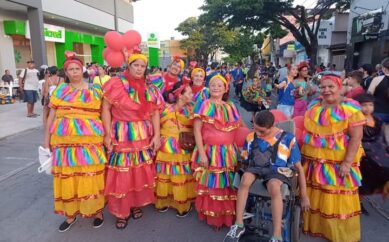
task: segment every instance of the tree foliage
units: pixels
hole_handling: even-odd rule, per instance
[[[332,7],[336,6],[340,10],[346,10],[350,3],[350,0],[318,0],[316,7],[308,11],[304,6],[293,6],[293,0],[205,0],[205,4],[201,7],[204,12],[200,17],[201,22],[213,23],[214,22],[222,22],[232,29],[239,28],[247,28],[253,30],[261,31],[266,30],[270,32],[281,26],[285,28],[291,32],[297,41],[298,41],[304,46],[308,56],[310,56],[314,64],[316,63],[317,50],[318,46],[317,35],[322,18],[325,17]],[[282,36],[282,30],[273,34],[278,34]],[[289,17],[293,17],[294,21]]]

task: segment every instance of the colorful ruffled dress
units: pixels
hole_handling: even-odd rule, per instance
[[[351,167],[350,175],[343,178],[339,175],[340,164],[344,161],[349,140],[348,131],[349,127],[362,126],[365,122],[365,118],[361,111],[359,103],[351,99],[345,98],[338,106],[326,108],[321,105],[322,99],[318,98],[311,102],[304,120],[305,131],[304,136],[304,144],[302,149],[304,168],[306,173],[307,185],[307,192],[310,200],[311,208],[309,212],[304,213],[304,224],[303,231],[314,236],[323,237],[331,241],[345,242],[352,241],[360,241],[360,203],[358,191],[358,187],[361,186],[361,173],[359,167],[360,160],[364,152],[361,145],[358,149]]]
[[[161,114],[160,124],[161,126],[161,146],[156,157],[157,182],[156,187],[156,193],[157,199],[155,205],[156,209],[161,209],[165,207],[173,207],[181,214],[189,210],[192,201],[195,199],[196,195],[194,185],[195,184],[190,165],[191,161],[191,152],[181,149],[179,143],[179,132],[193,132],[193,122],[190,118],[193,106],[192,105],[183,107],[181,110],[176,111],[174,104],[167,106]]]
[[[94,84],[88,89],[79,90],[66,83],[60,83],[51,96],[49,107],[56,110],[55,120],[50,128],[51,137],[50,142],[53,158],[53,166],[52,171],[54,179],[53,183],[54,203],[54,209],[55,213],[71,218],[77,215],[84,217],[91,217],[102,211],[105,205],[104,190],[104,178],[106,158],[103,143],[104,130],[100,116],[101,112],[102,91],[100,85]]]
[[[193,96],[193,101],[196,102],[202,101],[208,99],[209,99],[210,95],[210,93],[209,88],[205,87],[204,86],[201,90],[195,93],[194,91]],[[193,92],[193,87],[192,90]]]
[[[231,226],[234,221],[236,201],[236,192],[233,187],[234,169],[237,164],[238,156],[238,149],[234,141],[236,131],[241,125],[241,120],[239,112],[232,102],[228,102],[221,104],[215,104],[209,99],[197,103],[194,108],[193,113],[194,118],[200,119],[203,124],[201,132],[205,151],[209,161],[209,165],[207,169],[200,166],[200,155],[196,146],[192,156],[192,166],[196,180],[196,189],[197,195],[195,204],[199,219],[206,220],[208,224],[216,227]]]
[[[151,113],[160,109],[165,105],[163,99],[158,89],[152,85],[144,85],[145,91],[144,101],[141,102],[142,98],[136,89],[130,85],[128,81],[130,77],[126,71],[123,78],[114,77],[109,81],[103,85],[104,97],[111,105],[111,112],[112,122],[111,136],[114,146],[109,158],[109,164],[107,168],[106,186],[105,193],[107,196],[109,211],[117,217],[125,218],[129,216],[131,208],[141,207],[155,202],[154,192],[155,182],[155,167],[153,163],[153,152],[149,145],[153,136],[153,129],[151,121]],[[144,80],[138,80],[134,82],[144,83]]]

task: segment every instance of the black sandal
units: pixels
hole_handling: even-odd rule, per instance
[[[104,221],[104,217],[102,214],[102,218],[95,217],[93,223],[93,228],[99,228],[103,225]]]
[[[139,208],[132,208],[131,211],[131,215],[134,220],[135,220],[139,219],[143,217],[143,211]]]
[[[117,218],[116,223],[116,228],[120,230],[125,229],[127,227],[128,223],[128,221],[129,217],[125,218]],[[119,226],[119,225],[123,225],[124,226]]]

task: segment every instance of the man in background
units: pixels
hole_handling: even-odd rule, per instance
[[[39,77],[38,79],[39,72],[35,67],[35,63],[33,60],[29,60],[28,62],[27,60],[27,68],[22,70],[19,76],[19,86],[20,90],[23,94],[24,102],[27,102],[27,117],[32,118],[39,116],[38,114],[34,113],[34,105],[37,101],[38,99],[38,95]]]

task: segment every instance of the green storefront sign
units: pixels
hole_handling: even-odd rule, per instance
[[[103,64],[102,52],[105,46],[103,37],[70,31],[68,30],[61,31],[60,29],[56,30],[45,28],[44,33],[45,39],[50,38],[55,42],[56,56],[56,63],[58,67],[62,67],[65,60],[64,52],[73,50],[74,43],[78,43],[89,44],[91,47],[91,56],[92,62]],[[5,20],[3,22],[5,34],[10,35],[19,35],[26,36],[26,24],[24,21],[14,20]],[[56,42],[62,40],[60,39],[64,39],[63,43]]]
[[[153,66],[159,67],[159,52],[160,44],[156,33],[150,33],[148,36],[147,42],[149,50],[149,65],[150,67]]]

